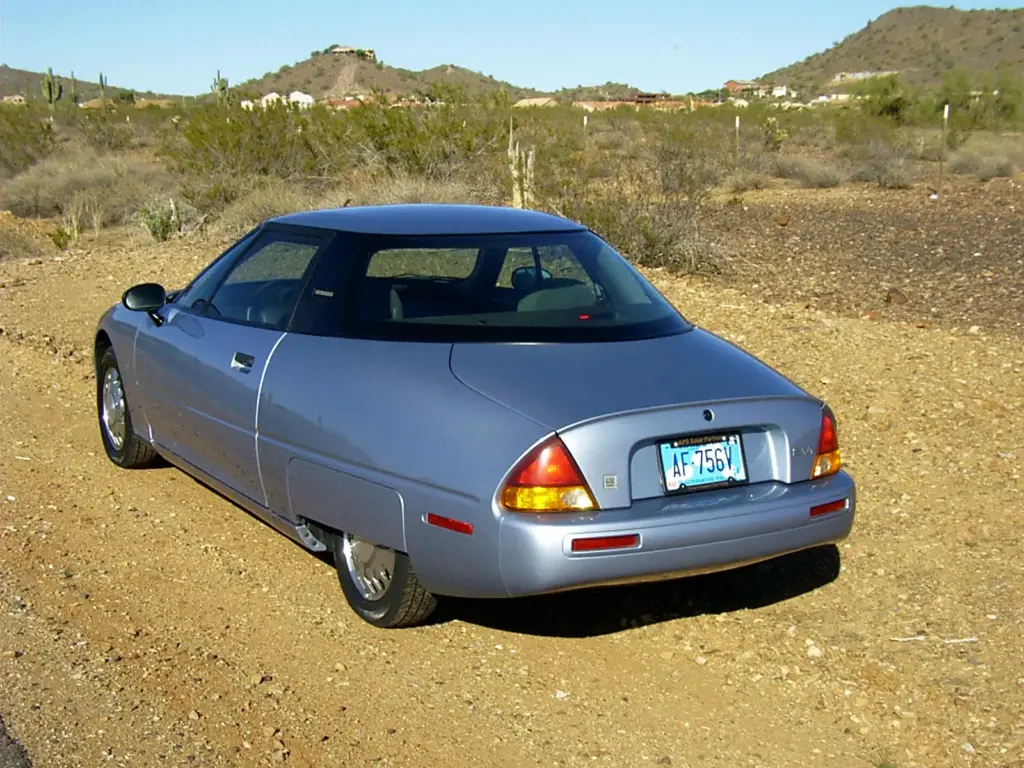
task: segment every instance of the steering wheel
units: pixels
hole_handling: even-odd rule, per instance
[[[275,281],[267,284],[260,288],[253,294],[246,312],[246,320],[250,322],[273,325],[277,325],[280,317],[273,317],[275,313],[279,314],[284,312],[290,304],[295,291],[295,287],[288,282]]]

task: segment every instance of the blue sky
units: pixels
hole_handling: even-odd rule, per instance
[[[773,0],[703,0],[514,0],[510,3],[461,0],[290,0],[92,0],[0,0],[2,27],[0,61],[13,67],[38,71],[51,67],[64,76],[73,69],[79,79],[95,80],[101,70],[111,84],[139,90],[193,94],[207,91],[217,69],[234,84],[306,58],[310,51],[333,43],[373,48],[385,63],[416,70],[450,62],[520,85],[544,89],[617,81],[649,90],[694,91],[720,86],[728,78],[753,78],[825,48],[900,3],[877,0]],[[959,8],[1020,7],[1020,3],[956,3]]]

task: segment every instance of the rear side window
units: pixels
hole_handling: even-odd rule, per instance
[[[623,340],[678,333],[690,327],[675,308],[609,245],[591,232],[425,237],[370,237],[363,243],[359,269],[352,282],[352,334],[377,338],[458,341],[534,342]]]
[[[406,276],[463,279],[471,275],[477,263],[479,250],[470,248],[409,249],[403,248],[390,248],[375,252],[372,256],[367,269],[367,276],[386,278]]]

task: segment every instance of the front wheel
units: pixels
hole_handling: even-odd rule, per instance
[[[97,406],[101,436],[105,451],[112,462],[121,467],[130,469],[150,467],[159,463],[159,455],[135,433],[116,357],[112,348],[106,348],[99,358],[97,366]]]
[[[346,533],[337,533],[332,538],[334,560],[343,592],[352,609],[363,619],[376,627],[385,628],[410,627],[424,622],[436,611],[437,599],[421,585],[406,554],[380,546]]]

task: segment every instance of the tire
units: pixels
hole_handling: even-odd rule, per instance
[[[97,366],[97,411],[101,437],[106,454],[113,463],[120,467],[128,469],[148,468],[156,465],[160,462],[160,458],[153,448],[136,434],[133,427],[129,406],[125,397],[119,369],[113,349],[108,347],[100,354]],[[120,411],[115,407],[108,412],[105,408],[105,386],[109,376],[112,380],[111,385],[112,399],[120,401]],[[105,413],[114,416],[112,423],[108,423]],[[115,413],[123,413],[122,420],[116,419]]]
[[[436,610],[438,602],[435,596],[423,588],[416,575],[408,555],[391,549],[384,548],[342,533],[333,533],[331,537],[331,549],[342,590],[351,609],[365,621],[378,628],[398,628],[409,627],[425,623]],[[381,557],[385,562],[385,567],[390,573],[390,579],[378,595],[367,596],[365,586],[361,586],[350,565],[346,547],[365,552],[372,548],[375,557]]]

